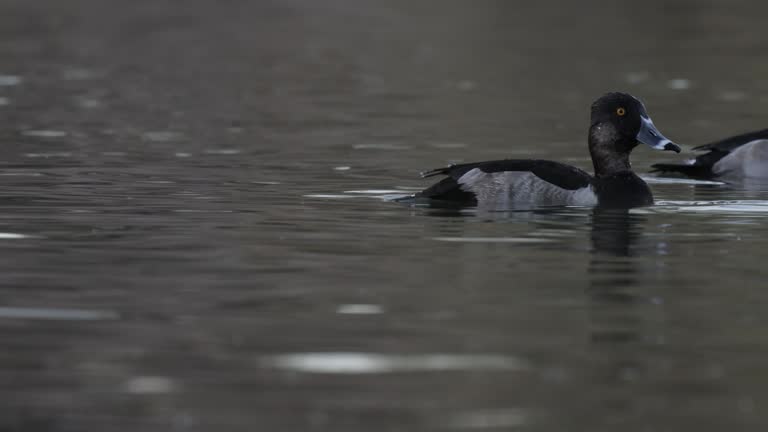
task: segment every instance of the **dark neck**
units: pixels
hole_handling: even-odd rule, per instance
[[[595,177],[600,178],[606,177],[620,172],[631,171],[631,165],[629,161],[630,150],[634,147],[635,143],[625,142],[626,140],[621,137],[610,124],[597,124],[590,127],[589,142],[589,149],[593,164]]]
[[[600,178],[609,176],[620,172],[631,171],[631,166],[628,153],[622,154],[615,152],[608,152],[598,148],[590,148],[590,151],[593,163],[595,177]]]

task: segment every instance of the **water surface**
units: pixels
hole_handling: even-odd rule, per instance
[[[768,378],[763,359],[768,355],[764,253],[768,245],[768,187],[648,178],[659,205],[625,212],[567,208],[487,213],[402,205],[388,199],[428,185],[417,172],[449,163],[508,157],[552,158],[590,169],[585,143],[589,103],[606,90],[625,90],[642,98],[662,133],[687,147],[766,125],[768,91],[763,1],[519,2],[229,1],[7,1],[0,3],[0,141],[3,149],[0,232],[0,430],[201,431],[398,431],[467,430],[596,431],[765,430]],[[638,148],[632,158],[637,171],[679,156]]]

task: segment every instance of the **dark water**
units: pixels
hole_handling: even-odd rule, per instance
[[[568,209],[484,214],[407,207],[385,199],[426,185],[417,172],[452,162],[507,157],[550,157],[590,169],[585,142],[589,103],[605,91],[619,89],[642,97],[661,132],[687,146],[764,126],[768,107],[766,4],[758,1],[512,2],[299,0],[267,1],[5,1],[0,2],[0,140],[3,150],[0,226],[0,431],[403,431],[466,430],[595,431],[762,431],[768,427],[768,331],[766,277],[768,187],[657,180],[651,184],[659,205],[626,213]],[[632,157],[637,171],[677,156],[639,148]]]

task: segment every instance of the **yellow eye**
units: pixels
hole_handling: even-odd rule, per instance
[[[616,114],[620,116],[624,116],[626,113],[626,112],[625,108],[621,107],[620,107],[616,110]]]

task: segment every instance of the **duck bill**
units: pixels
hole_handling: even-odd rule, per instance
[[[641,125],[640,130],[636,137],[637,141],[649,146],[654,149],[661,150],[673,151],[677,153],[681,152],[681,148],[662,135],[655,126],[650,118],[645,116],[641,116]]]

